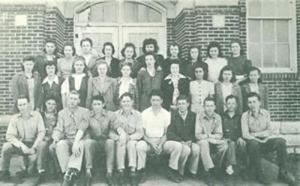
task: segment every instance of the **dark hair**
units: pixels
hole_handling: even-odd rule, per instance
[[[155,65],[154,63],[155,67],[156,70],[159,65],[157,62],[157,55],[153,52],[147,52],[147,54],[146,52],[144,56],[146,60],[146,57],[150,55],[153,56],[153,57],[155,61]]]
[[[125,97],[129,97],[132,101],[133,99],[133,95],[131,93],[127,92],[124,93],[120,96],[119,101],[120,101]]]
[[[21,99],[26,99],[29,103],[29,97],[23,94],[20,95],[19,94],[16,100],[16,103],[18,103],[18,100]]]
[[[177,97],[176,101],[178,102],[180,100],[186,100],[189,104],[190,102],[190,97],[186,95],[182,94],[181,94]]]
[[[252,97],[256,97],[260,102],[261,98],[260,95],[258,93],[254,92],[251,92],[247,94],[247,99],[251,98]]]
[[[247,77],[247,82],[250,82],[250,78],[249,77],[251,72],[256,71],[257,71],[260,77],[258,79],[258,83],[262,83],[261,72],[261,70],[257,67],[251,66],[248,72]]]
[[[72,65],[72,71],[70,72],[75,73],[75,67],[74,66],[77,61],[82,61],[84,65],[84,67],[83,74],[84,72],[87,76],[87,70],[88,72],[87,65],[85,63],[85,58],[81,56],[76,56]]]
[[[92,97],[92,102],[95,101],[102,101],[100,102],[105,103],[104,97],[102,95],[98,94],[98,95]]]
[[[23,58],[21,65],[21,69],[24,73],[25,69],[23,63],[27,61],[32,61],[34,65],[32,71],[32,73],[35,69],[35,58],[32,56],[27,56]]]
[[[190,55],[191,50],[195,48],[196,49],[198,50],[198,54],[197,61],[200,61],[198,62],[202,61],[201,54],[201,47],[199,46],[191,46],[189,49],[188,55],[188,59],[189,61],[192,60],[191,53]]]
[[[171,66],[174,64],[178,65],[179,67],[179,69],[181,69],[181,61],[178,59],[171,59],[170,61],[171,63],[170,64],[170,68],[171,70]],[[180,70],[180,71],[181,71],[182,70]]]
[[[67,43],[63,46],[62,53],[63,55],[64,53],[65,47],[70,46],[71,47],[73,52],[72,51],[72,55],[73,57],[76,53],[76,50],[73,44],[71,43]]]
[[[80,96],[79,92],[75,90],[71,90],[73,91],[70,91],[69,95],[73,94],[76,95]]]
[[[103,44],[102,53],[105,54],[105,48],[106,46],[110,46],[112,49],[112,56],[115,52],[115,49],[113,44],[110,42],[106,42]]]
[[[143,53],[144,53],[148,52],[146,50],[146,45],[150,45],[153,44],[154,46],[154,52],[157,53],[159,49],[157,42],[157,40],[152,38],[147,38],[149,39],[145,39],[143,42],[143,46],[142,49]]]
[[[104,59],[101,59],[97,61],[97,64],[95,70],[95,77],[98,77],[99,75],[98,71],[98,67],[101,65],[106,65],[107,69],[107,73],[108,73],[109,67],[108,65]]]
[[[228,66],[223,67],[220,72],[218,80],[221,82],[225,81],[224,80],[223,77],[223,73],[226,71],[231,71],[232,75],[232,77],[230,81],[232,83],[236,82],[236,77],[234,72],[231,67],[227,65]]]
[[[80,46],[82,46],[83,42],[89,42],[92,48],[93,46],[93,44],[92,39],[88,38],[85,38],[80,41]]]
[[[125,45],[123,49],[121,50],[121,54],[125,59],[125,52],[126,48],[130,48],[129,47],[133,48],[133,52],[134,50],[132,58],[135,59],[137,55],[136,52],[136,48],[134,44],[132,43],[125,43]]]
[[[46,39],[45,41],[43,52],[46,53],[46,47],[45,47],[47,44],[48,43],[53,43],[55,47],[55,49],[53,53],[55,55],[57,55],[58,50],[56,41],[53,39]]]
[[[207,102],[211,101],[215,103],[214,104],[216,103],[215,98],[211,96],[209,96],[204,99],[204,104]]]
[[[203,79],[205,80],[208,78],[204,78],[208,76],[208,73],[205,69],[204,71],[204,66],[202,64],[198,64],[197,62],[196,66],[193,67],[193,71],[192,78],[194,80],[196,80],[195,72],[197,68],[201,68],[202,69],[204,74],[203,75]]]
[[[207,48],[207,54],[210,59],[211,57],[211,56],[209,52],[211,48],[217,48],[219,52],[218,57],[222,57],[223,56],[220,44],[218,42],[212,41],[214,42],[210,42]]]
[[[46,73],[47,71],[46,70],[47,66],[54,66],[55,68],[55,74],[56,74],[58,70],[57,67],[56,63],[53,61],[47,61],[49,62],[45,64],[44,69]],[[48,74],[47,73],[47,75],[48,75]]]
[[[226,97],[225,102],[226,102],[230,99],[235,99],[236,103],[238,100],[238,98],[237,97],[233,95],[230,95]]]
[[[181,48],[179,44],[175,42],[171,43],[168,47],[167,52],[167,56],[170,57],[171,55],[170,50],[171,46],[177,46],[179,51],[178,54],[178,56],[176,57],[180,58],[181,52]]]
[[[128,66],[129,66],[132,71],[132,63],[126,62],[122,63],[120,63],[120,71],[123,67]]]
[[[150,100],[153,96],[157,96],[161,98],[162,99],[163,99],[163,95],[161,91],[159,90],[152,90],[149,96]]]
[[[231,39],[230,46],[231,49],[231,45],[234,43],[238,43],[240,47],[240,54],[241,56],[244,55],[245,52],[243,48],[242,42],[238,39],[233,39],[232,41]]]
[[[44,109],[42,110],[46,110],[46,102],[50,100],[54,100],[56,104],[58,103],[58,101],[54,95],[53,94],[49,94],[45,97],[44,101],[43,106]],[[56,106],[57,108],[57,104]]]

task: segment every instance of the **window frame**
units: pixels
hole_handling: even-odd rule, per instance
[[[256,16],[249,16],[249,1],[246,1],[246,30],[247,50],[247,54],[248,56],[250,52],[249,50],[250,46],[249,29],[249,20],[259,20],[261,25],[260,30],[261,28],[260,32],[262,35],[263,28],[262,24],[263,20],[275,20],[273,21],[282,20],[288,20],[289,30],[289,41],[288,39],[289,46],[290,52],[289,50],[290,59],[289,63],[289,67],[260,67],[263,73],[297,73],[297,38],[297,34],[296,13],[296,0],[288,0],[290,5],[289,4],[290,11],[291,9],[290,16],[286,17],[282,16],[262,16],[264,15]],[[263,51],[261,54],[261,58],[263,61]],[[262,38],[261,36],[260,40],[262,44],[263,43]],[[258,0],[261,2],[264,0]]]

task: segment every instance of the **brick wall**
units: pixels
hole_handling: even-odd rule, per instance
[[[74,41],[74,35],[73,37],[74,31],[74,23],[73,18],[66,18],[65,21],[66,21],[65,24],[65,37],[64,41],[67,42],[73,43]]]

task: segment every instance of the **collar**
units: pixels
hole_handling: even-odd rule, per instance
[[[72,74],[73,79],[74,78],[78,78],[81,77],[82,78],[86,76],[86,74],[84,73],[82,74]]]
[[[202,115],[203,118],[208,120],[212,119],[216,119],[216,113],[214,112],[210,118],[204,111],[203,113],[203,117]]]
[[[125,78],[120,77],[122,78],[119,79],[119,84],[123,83],[124,81],[125,83]],[[129,84],[134,84],[134,80],[130,77],[129,82]]]
[[[123,109],[120,109],[118,113],[122,115],[125,115],[125,111],[124,113]],[[130,114],[131,115],[133,115],[133,109],[131,109]]]
[[[234,118],[238,115],[236,111],[233,116],[234,117],[230,117],[229,114],[228,110],[227,109],[224,114],[226,117],[230,118]]]
[[[56,74],[53,80],[53,82],[56,82],[54,83],[59,84],[59,79],[57,75]],[[50,82],[48,76],[47,76],[42,83],[43,84],[47,83],[47,81],[50,85]]]
[[[249,109],[248,113],[250,116],[255,117],[251,111]],[[263,115],[262,109],[259,109],[258,114],[259,115]]]
[[[180,73],[179,72],[179,77],[178,75],[179,79],[182,79],[187,78],[185,76]],[[169,76],[168,74],[165,78],[165,80],[169,80],[173,78],[172,77],[170,73]]]
[[[30,111],[30,117],[33,117],[34,113],[34,111]],[[19,112],[17,115],[18,118],[21,118],[22,116],[21,112],[20,114]]]
[[[102,110],[100,113],[95,113],[93,109],[92,111],[91,109],[90,114],[91,117],[95,117],[101,115],[102,116],[106,116],[107,114],[107,110],[103,109]]]
[[[178,111],[177,112],[178,114],[181,118],[186,119],[188,114],[188,111],[186,111],[184,115]]]

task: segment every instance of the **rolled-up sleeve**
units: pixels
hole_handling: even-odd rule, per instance
[[[195,137],[197,141],[204,139],[205,137],[203,129],[200,118],[201,117],[198,113],[196,117],[195,130]]]
[[[241,122],[242,137],[245,139],[248,139],[249,140],[254,138],[255,137],[251,135],[249,131],[248,122],[248,116],[246,112],[242,115]]]
[[[141,115],[140,113],[136,113],[135,117],[136,121],[135,120],[136,124],[136,129],[134,133],[130,135],[130,138],[133,140],[138,140],[142,138],[144,134],[143,128],[143,124]]]
[[[34,148],[37,147],[38,144],[42,141],[45,136],[46,132],[43,119],[41,115],[38,112],[36,116],[37,117],[36,119],[38,131],[37,137],[33,145]]]
[[[55,140],[53,141],[58,141],[62,138],[64,130],[64,118],[65,116],[61,111],[58,115],[58,121],[56,126],[53,131],[52,138]]]
[[[17,123],[17,119],[16,118],[12,118],[10,121],[10,122],[7,129],[6,136],[6,140],[12,144],[16,147],[18,147],[18,148],[23,144],[20,139],[18,139]]]

